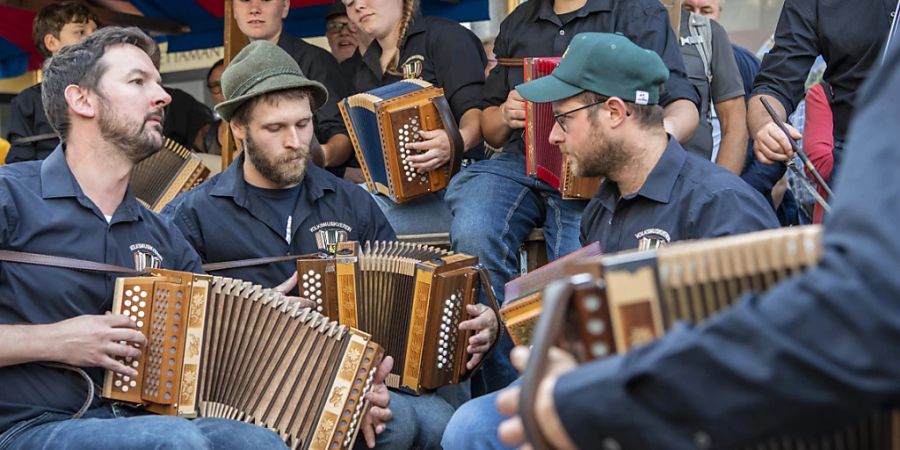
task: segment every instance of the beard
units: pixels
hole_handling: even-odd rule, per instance
[[[149,113],[139,122],[130,122],[122,118],[108,102],[101,96],[98,118],[101,135],[105,140],[121,150],[124,155],[133,163],[136,164],[146,158],[158,152],[163,147],[162,124],[147,125],[150,118],[157,115],[163,122],[165,113],[163,108]],[[157,135],[150,132],[150,126],[157,131]]]
[[[279,157],[274,157],[260,147],[248,132],[247,138],[243,140],[243,145],[246,156],[257,171],[265,178],[280,188],[298,184],[303,178],[310,152],[309,143],[291,151],[286,155]]]
[[[578,176],[612,178],[626,166],[631,158],[625,149],[622,141],[605,136],[598,128],[594,127],[592,132],[590,142],[594,144],[586,151],[579,152],[579,157],[574,158],[574,171]]]

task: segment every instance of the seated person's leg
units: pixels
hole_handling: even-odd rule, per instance
[[[504,284],[518,274],[517,252],[522,241],[542,219],[543,209],[540,198],[528,184],[529,180],[524,174],[524,163],[502,158],[496,158],[488,161],[481,161],[455,176],[448,188],[445,199],[453,214],[451,229],[451,241],[455,251],[476,256],[489,272],[492,286],[499,302],[503,301]],[[504,332],[502,340],[482,368],[482,384],[477,377],[472,380],[472,395],[477,395],[504,387],[518,376],[508,359],[508,354],[513,345]],[[495,166],[501,166],[500,172],[516,173],[521,168],[521,177],[498,175],[490,170],[497,170]]]
[[[133,417],[71,419],[62,415],[56,415],[57,420],[29,428],[14,436],[6,449],[30,449],[35,448],[111,450],[128,448],[133,449],[151,448],[156,449],[204,449],[285,448],[284,444],[278,436],[271,431],[248,424],[220,419],[199,419],[196,423],[182,418],[167,416],[146,415]]]
[[[449,233],[451,217],[450,211],[443,200],[444,190],[398,204],[382,194],[371,194],[376,203],[382,211],[394,230],[397,236],[422,234],[443,233]]]
[[[390,391],[390,402],[389,406],[393,418],[387,423],[384,431],[376,437],[376,449],[403,450],[412,448],[416,438],[417,430],[416,413],[412,406],[415,397],[399,393],[395,391]],[[354,448],[359,449],[367,448],[363,434],[360,430]]]
[[[554,190],[546,195],[545,201],[547,209],[546,219],[543,225],[545,244],[546,242],[548,260],[552,261],[568,254],[582,247],[580,240],[580,224],[583,211],[588,202],[583,200],[563,200],[558,192]]]
[[[504,417],[500,415],[496,408],[496,402],[497,392],[473,399],[461,406],[453,415],[445,430],[441,444],[444,450],[470,450],[493,449],[507,449],[499,440],[497,429]]]

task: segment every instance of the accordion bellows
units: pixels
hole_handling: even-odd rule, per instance
[[[475,257],[451,253],[434,247],[402,242],[368,242],[361,248],[355,241],[338,244],[336,255],[299,259],[297,263],[301,295],[317,302],[317,310],[345,325],[365,331],[385,347],[385,353],[395,358],[394,368],[386,381],[387,386],[416,394],[463,380],[468,374],[465,366],[468,356],[466,349],[471,332],[459,332],[459,324],[468,318],[464,307],[476,303],[480,280]]]
[[[581,272],[564,283],[554,284],[545,291],[545,310],[533,338],[535,367],[540,367],[542,350],[549,344],[561,344],[582,362],[630,350],[660,337],[678,321],[701,322],[732,306],[748,293],[767,291],[778,283],[817,265],[823,254],[820,226],[807,226],[777,229],[720,238],[678,243],[652,251],[630,252],[584,259],[579,267],[573,267],[570,273]],[[878,411],[856,424],[813,437],[799,436],[778,436],[747,449],[900,449],[900,417],[896,412]],[[569,290],[559,289],[564,285],[571,286]]]
[[[149,209],[158,212],[179,194],[187,191],[205,181],[211,172],[190,149],[169,138],[165,138],[163,148],[159,151],[136,164],[132,170],[129,181],[129,185],[135,197]]]
[[[418,174],[404,158],[423,153],[406,147],[407,143],[420,142],[419,130],[447,129],[452,142],[457,138],[459,147],[462,141],[457,126],[441,89],[421,80],[410,79],[400,81],[349,97],[339,102],[341,112],[370,192],[383,194],[400,203],[437,191],[446,187],[452,175],[458,170],[463,149],[455,147],[451,162],[430,172]]]
[[[525,117],[526,170],[529,176],[538,178],[560,191],[563,199],[588,199],[594,196],[602,181],[599,177],[575,177],[570,159],[563,154],[558,146],[549,143],[549,137],[555,121],[550,103],[537,103],[525,101]],[[559,65],[560,57],[532,57],[523,59],[524,81],[527,82],[550,74]]]
[[[135,380],[107,370],[102,393],[105,398],[142,405],[149,411],[167,415],[217,417],[243,421],[275,430],[291,448],[316,449],[351,448],[368,405],[364,397],[369,390],[382,350],[367,334],[343,326],[308,308],[302,309],[279,293],[241,280],[154,269],[153,276],[117,279],[113,312],[130,316],[148,340],[139,358],[120,361],[140,372]]]

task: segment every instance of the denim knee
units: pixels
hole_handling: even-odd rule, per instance
[[[231,420],[215,418],[202,418],[193,421],[194,428],[200,432],[202,437],[208,441],[212,448],[217,449],[271,449],[286,448],[285,444],[275,432],[252,424]],[[186,446],[182,448],[190,448]]]
[[[451,418],[445,430],[441,445],[446,450],[495,449],[506,449],[499,440],[497,429],[503,418],[495,408],[496,394],[489,394],[472,400],[466,403],[457,410]]]

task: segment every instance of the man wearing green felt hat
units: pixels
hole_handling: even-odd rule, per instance
[[[581,243],[600,241],[605,252],[661,246],[673,240],[692,239],[748,232],[778,226],[773,212],[764,199],[740,179],[706,160],[689,155],[677,141],[667,134],[663,126],[663,108],[658,105],[661,87],[670,73],[657,53],[638,46],[622,35],[603,33],[582,33],[574,37],[560,64],[550,75],[518,86],[517,90],[527,100],[540,103],[552,102],[555,123],[549,141],[558,146],[573,161],[577,175],[605,177],[606,181],[584,211],[581,227]]]

